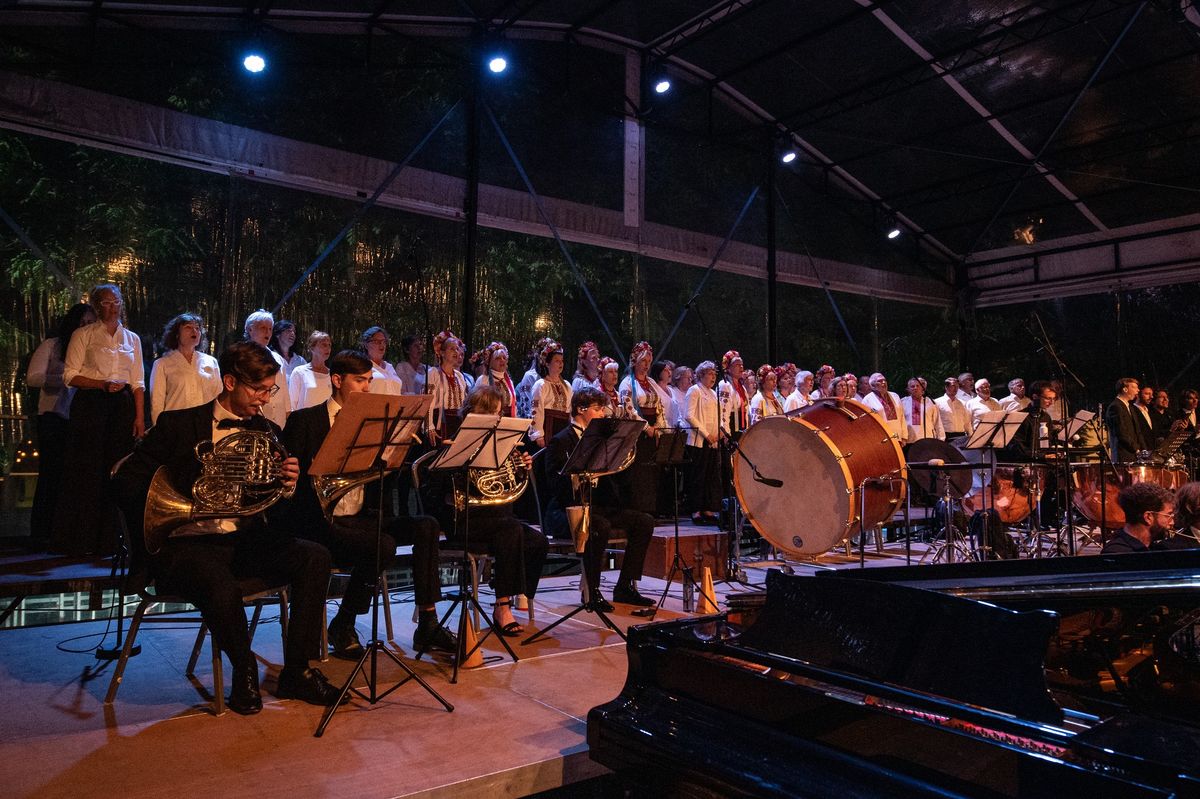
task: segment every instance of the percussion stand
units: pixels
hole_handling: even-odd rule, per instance
[[[976,541],[976,553],[979,560],[985,561],[990,559],[989,555],[991,551],[989,534],[992,520],[990,513],[989,502],[988,497],[992,493],[995,477],[996,449],[1005,447],[1011,442],[1027,414],[1021,411],[1007,411],[1000,410],[986,412],[964,446],[968,450],[985,450],[988,456],[989,464],[976,470],[980,477],[983,521],[980,540]]]
[[[955,548],[960,544],[960,535],[957,531],[954,524],[954,498],[951,490],[952,486],[950,471],[931,463],[928,467],[934,472],[935,480],[941,480],[943,485],[942,501],[943,505],[943,542],[938,546],[926,551],[926,557],[932,552],[932,561],[936,563],[941,554],[945,551],[947,564],[953,564]]]

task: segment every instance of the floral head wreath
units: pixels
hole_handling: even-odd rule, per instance
[[[443,347],[446,341],[454,338],[457,342],[457,337],[448,329],[444,329],[435,336],[432,343],[432,349],[436,360],[440,361],[442,356]]]
[[[820,367],[817,372],[817,376],[820,377],[827,375],[831,375],[835,374],[835,369],[831,365],[825,364]]]
[[[613,358],[605,356],[600,359],[598,366],[599,370],[602,372],[610,366],[615,366],[616,362]]]
[[[497,341],[493,341],[486,346],[483,351],[485,360],[484,362],[490,370],[491,363],[497,352],[501,350],[508,354],[508,348],[503,342]]]
[[[589,353],[593,353],[599,354],[598,348],[593,341],[586,341],[578,347],[577,356],[578,360],[583,361]]]
[[[544,339],[538,353],[538,361],[544,368],[548,368],[548,364],[553,355],[563,353],[563,347],[557,342],[552,339]]]
[[[481,366],[485,363],[486,349],[480,349],[471,355],[469,362],[473,368],[477,368]]]
[[[547,336],[539,339],[535,344],[532,352],[535,356],[540,354],[549,344],[554,342],[553,338]]]
[[[756,375],[759,385],[762,385],[768,375],[773,374],[778,378],[778,371],[769,364],[762,364],[756,371]]]
[[[796,379],[798,372],[798,367],[793,362],[786,362],[777,368],[777,374],[782,378],[787,377],[792,379]]]
[[[729,350],[724,355],[721,362],[723,371],[728,371],[734,360],[741,360],[740,353],[736,350]]]
[[[636,364],[643,358],[652,358],[653,354],[653,350],[650,344],[646,341],[640,341],[633,347],[631,355],[631,363]]]
[[[857,388],[858,379],[857,376],[852,373],[847,372],[843,375],[842,380],[849,383],[853,384],[852,388]]]

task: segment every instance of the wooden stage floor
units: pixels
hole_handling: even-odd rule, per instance
[[[456,708],[449,714],[413,681],[372,707],[357,699],[338,712],[322,739],[312,737],[322,709],[296,701],[280,701],[270,695],[281,658],[278,622],[262,623],[254,640],[263,679],[265,710],[256,716],[212,715],[203,692],[213,684],[207,645],[193,684],[182,675],[195,633],[195,625],[146,625],[138,637],[144,651],[130,661],[121,691],[112,707],[102,703],[114,664],[98,664],[90,652],[107,626],[101,621],[0,631],[0,690],[6,719],[0,727],[0,778],[4,797],[164,796],[273,797],[518,797],[595,777],[605,770],[588,759],[585,735],[588,709],[617,696],[627,673],[623,641],[590,614],[580,614],[532,646],[514,645],[521,661],[512,663],[493,639],[486,643],[487,665],[464,672],[453,686],[447,659],[412,661],[412,595],[393,594],[396,650]],[[543,579],[531,629],[547,625],[571,608],[578,597],[578,575]],[[903,544],[888,544],[886,556],[868,555],[868,566],[902,565]],[[332,659],[321,668],[338,685],[349,673],[351,663]],[[682,614],[681,590],[675,583],[659,620]],[[645,621],[630,615],[631,607],[619,604],[612,618],[623,628]],[[390,685],[399,669],[381,657],[381,685]],[[648,577],[638,585],[644,594],[657,596],[665,583]],[[855,568],[858,561],[826,556],[827,566]],[[718,600],[747,586],[717,583]],[[765,572],[750,567],[748,582],[761,582]],[[365,641],[370,624],[361,617],[358,629]],[[792,564],[798,573],[811,573],[810,565]],[[605,573],[607,596],[616,573]]]

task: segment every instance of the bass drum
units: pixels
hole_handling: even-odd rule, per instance
[[[867,407],[853,400],[830,398],[819,400],[789,417],[774,416],[754,424],[742,436],[739,447],[746,458],[733,454],[734,485],[745,515],[759,533],[776,547],[792,555],[819,556],[858,531],[859,525],[859,485],[866,479],[887,476],[887,480],[869,483],[865,489],[865,527],[890,520],[905,497],[907,471],[901,446]],[[748,460],[757,466],[762,477],[783,481],[783,487],[775,488],[756,481]]]

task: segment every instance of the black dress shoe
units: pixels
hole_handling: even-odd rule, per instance
[[[341,659],[356,660],[362,656],[365,650],[358,637],[353,620],[344,623],[336,617],[328,626],[328,642],[330,646],[332,655]]]
[[[330,706],[338,700],[339,689],[334,687],[318,669],[286,665],[280,673],[275,694],[282,699],[298,699],[315,705]],[[342,698],[342,704],[350,700],[348,694]]]
[[[614,606],[602,597],[599,596],[587,605],[594,610],[598,610],[607,613],[611,613],[615,610]]]
[[[417,649],[424,650],[436,649],[449,652],[457,652],[459,647],[457,637],[435,621],[431,623],[420,622],[414,633],[414,644]]]
[[[257,662],[252,662],[243,666],[238,666],[233,669],[231,691],[227,703],[228,708],[241,715],[251,715],[260,712],[263,707],[260,689]]]
[[[614,588],[613,595],[613,602],[645,607],[654,605],[655,601],[642,595],[634,588],[630,585],[618,585]]]

